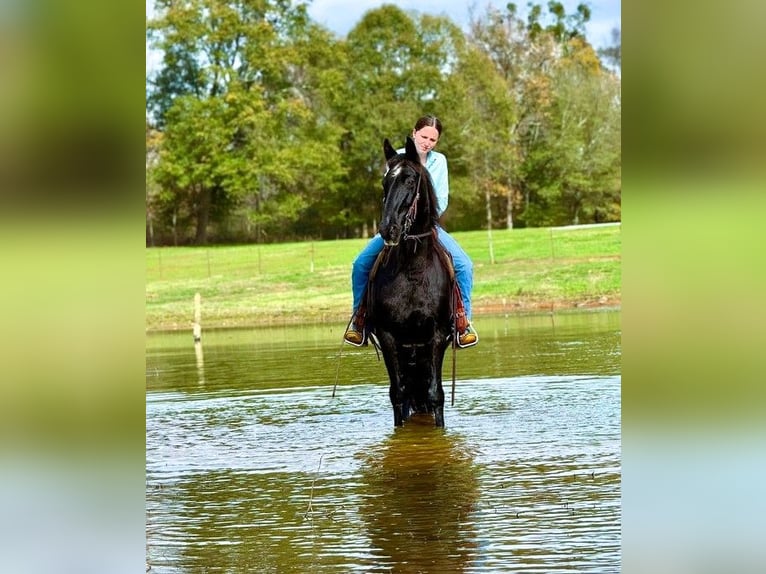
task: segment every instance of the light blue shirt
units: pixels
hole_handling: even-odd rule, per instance
[[[432,150],[427,153],[425,166],[429,173],[433,184],[437,202],[437,212],[440,217],[448,206],[449,187],[448,176],[448,170],[446,156],[441,153]],[[396,153],[405,153],[405,148],[400,148]]]

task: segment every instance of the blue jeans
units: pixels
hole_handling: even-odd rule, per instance
[[[456,280],[462,296],[467,318],[471,320],[471,299],[473,280],[473,264],[469,257],[453,238],[441,227],[437,227],[438,231],[438,239],[445,248],[451,254],[456,276]],[[384,241],[380,235],[376,234],[354,260],[352,270],[353,311],[355,312],[359,307],[367,285],[370,272],[378,255],[384,247]]]

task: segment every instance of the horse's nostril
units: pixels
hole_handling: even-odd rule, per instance
[[[385,239],[390,240],[394,240],[398,238],[401,231],[401,227],[397,225],[381,225],[379,228],[379,232],[381,236]]]

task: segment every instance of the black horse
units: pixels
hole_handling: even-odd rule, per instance
[[[383,144],[388,170],[383,179],[384,201],[379,231],[386,244],[370,278],[367,306],[369,326],[382,352],[390,381],[390,397],[393,408],[395,426],[402,426],[411,413],[433,413],[436,427],[444,427],[444,393],[442,385],[442,368],[444,355],[452,333],[452,276],[445,266],[445,256],[436,236],[438,219],[436,198],[429,174],[421,163],[413,140],[408,136],[404,154],[398,154],[386,138]]]

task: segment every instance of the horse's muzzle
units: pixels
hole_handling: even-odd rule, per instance
[[[384,241],[385,246],[394,246],[398,245],[401,239],[402,235],[402,230],[401,226],[397,225],[392,225],[385,228],[381,227],[379,228],[379,232]]]

